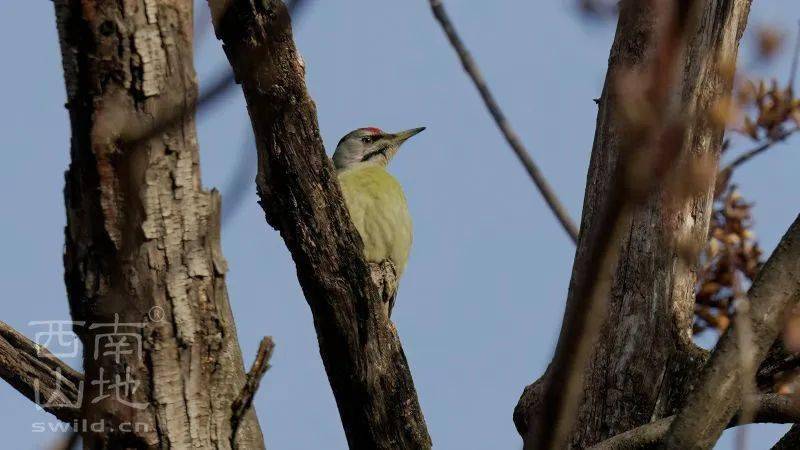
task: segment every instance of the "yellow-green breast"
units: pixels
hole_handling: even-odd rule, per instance
[[[367,165],[346,170],[339,173],[338,177],[352,221],[359,232],[364,243],[366,259],[370,262],[392,261],[397,269],[399,277],[405,269],[412,241],[412,223],[407,204],[401,185],[383,166]]]

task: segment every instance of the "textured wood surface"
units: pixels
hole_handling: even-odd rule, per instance
[[[85,391],[81,416],[91,422],[105,420],[110,429],[104,433],[83,432],[86,448],[105,449],[131,448],[230,449],[231,403],[244,384],[244,369],[225,286],[226,263],[220,250],[220,196],[201,187],[195,120],[191,114],[164,127],[145,140],[133,138],[196,101],[197,87],[192,58],[192,0],[55,0],[55,7],[64,67],[72,135],[71,158],[64,191],[67,211],[65,278],[73,319],[88,325],[75,328],[84,345]],[[141,340],[141,350],[122,355],[108,355],[102,335],[111,331],[108,327],[90,327],[117,322],[143,325],[119,327],[119,333],[131,333],[131,341]],[[253,412],[243,419],[236,442],[240,448],[260,450],[264,442]],[[129,376],[135,383],[135,391],[119,395],[95,381]],[[131,432],[120,429],[119,424],[132,423]]]
[[[585,372],[583,398],[571,444],[573,448],[585,448],[604,439],[673,413],[680,404],[703,360],[691,341],[695,275],[692,267],[681,254],[681,247],[706,242],[714,183],[711,176],[699,190],[700,194],[675,202],[668,202],[664,190],[655,191],[632,215],[612,247],[618,258],[615,266],[608,269],[611,279],[604,325]],[[611,51],[605,86],[600,100],[593,150],[587,178],[579,245],[576,253],[564,320],[567,325],[580,313],[574,288],[585,274],[590,247],[596,243],[582,237],[591,235],[611,197],[626,131],[620,115],[623,100],[617,94],[620,78],[631,70],[643,70],[653,55],[655,20],[651,2],[623,0],[616,35]],[[683,69],[680,109],[693,117],[687,132],[683,154],[692,157],[719,154],[723,130],[709,121],[707,113],[718,100],[730,92],[731,82],[719,72],[719,61],[734,61],[749,10],[749,0],[721,1],[703,2],[696,29],[690,34]],[[514,414],[515,425],[524,437],[533,418],[540,410],[542,389],[547,373],[523,392]]]
[[[371,269],[362,256],[362,243],[347,213],[331,162],[326,155],[319,133],[315,106],[306,89],[303,62],[294,45],[289,15],[282,2],[275,0],[211,0],[216,31],[244,92],[255,134],[259,157],[257,183],[262,206],[268,223],[281,234],[295,262],[300,283],[313,315],[322,358],[335,397],[349,445],[355,449],[421,449],[430,447],[431,443],[417,397],[410,371],[397,333],[384,308],[383,289],[372,282]]]

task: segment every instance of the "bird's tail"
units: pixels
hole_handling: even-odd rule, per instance
[[[397,270],[393,263],[387,260],[380,263],[370,263],[372,279],[381,291],[384,304],[387,310],[387,317],[390,317],[395,303],[398,289],[398,277]]]

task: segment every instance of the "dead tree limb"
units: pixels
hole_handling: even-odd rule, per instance
[[[584,374],[583,399],[577,412],[578,426],[571,435],[571,447],[586,448],[609,437],[675,413],[703,360],[691,340],[695,277],[692,265],[684,256],[686,246],[700,248],[706,242],[714,184],[712,175],[698,184],[696,193],[674,201],[665,201],[669,196],[668,190],[661,188],[649,195],[631,215],[625,228],[610,246],[617,254],[616,262],[608,268],[607,312]],[[588,174],[581,229],[582,236],[576,254],[563,324],[562,335],[574,326],[582,315],[593,312],[585,308],[585,290],[577,289],[585,283],[596,242],[585,237],[597,235],[604,226],[604,218],[618,191],[615,177],[629,136],[624,120],[625,97],[618,95],[627,75],[644,71],[656,55],[655,18],[651,2],[623,0],[605,84],[599,107],[595,140]],[[723,128],[708,119],[708,114],[719,100],[730,93],[732,81],[718,70],[720,61],[734,62],[749,10],[749,0],[721,1],[703,2],[679,68],[683,89],[669,100],[680,102],[677,108],[692,118],[685,131],[683,161],[671,170],[686,170],[685,162],[706,156],[719,157]],[[532,424],[545,409],[543,394],[554,370],[552,365],[540,379],[525,390],[515,410],[514,418],[517,428],[523,436],[529,435]]]
[[[223,41],[225,51],[244,92],[256,139],[259,159],[257,185],[267,222],[280,232],[295,262],[299,280],[314,318],[321,354],[351,448],[393,449],[398,448],[428,449],[431,444],[408,365],[396,331],[385,312],[380,291],[371,280],[371,269],[362,256],[363,246],[344,205],[333,167],[326,155],[319,133],[315,106],[306,89],[303,62],[294,45],[289,14],[280,0],[212,0],[210,4],[218,37]]]
[[[448,15],[441,0],[430,0],[430,6],[435,17],[440,24],[454,50],[457,54],[465,71],[473,82],[497,126],[542,195],[545,201],[565,231],[575,244],[578,240],[578,229],[544,175],[522,142],[518,134],[514,131],[499,104],[492,93],[477,64],[463,42]]]
[[[83,387],[83,376],[58,358],[45,348],[39,346],[7,324],[0,322],[0,376],[20,393],[59,419],[65,422],[72,422],[80,417],[79,402]]]
[[[686,405],[678,414],[665,441],[665,448],[678,449],[711,448],[727,424],[741,405],[742,393],[739,336],[738,326],[734,324],[721,337],[702,373],[695,388],[687,398]],[[752,324],[752,345],[753,359],[761,363],[783,328],[785,315],[800,299],[800,216],[798,216],[759,273],[748,293],[750,305],[750,320]]]
[[[767,136],[763,142],[757,146],[741,153],[735,158],[719,170],[717,175],[716,196],[720,196],[728,186],[735,170],[742,166],[763,153],[775,147],[777,144],[785,142],[794,134],[800,131],[800,127],[793,127],[789,128],[781,128],[771,136]]]
[[[785,141],[794,134],[800,131],[800,127],[793,127],[786,130],[784,130],[775,136],[767,138],[765,142],[753,148],[742,153],[722,168],[719,172],[718,178],[725,180],[730,178],[734,170],[748,162],[757,156],[771,149],[777,144]]]
[[[231,428],[231,447],[236,448],[235,438],[243,419],[251,408],[256,393],[260,385],[262,378],[270,367],[269,363],[275,345],[271,337],[264,337],[260,343],[256,357],[250,370],[247,375],[245,384],[240,393],[232,403]]]
[[[180,448],[229,449],[231,404],[246,380],[225,283],[226,263],[220,248],[220,195],[202,189],[196,131],[192,112],[198,98],[192,51],[192,0],[54,0],[61,48],[72,136],[71,159],[64,192],[67,216],[65,255],[65,281],[73,319],[87,324],[75,330],[83,343],[86,384],[81,415],[89,423],[104,422],[105,431],[81,430],[85,447],[97,449],[136,448]],[[253,411],[245,417],[236,440],[240,448],[259,450],[265,445]],[[115,351],[123,337],[127,346]]]

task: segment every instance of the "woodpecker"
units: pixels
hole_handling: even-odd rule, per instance
[[[425,129],[424,127],[411,129],[397,133],[387,133],[378,128],[370,127],[355,130],[344,136],[338,144],[332,158],[350,216],[363,241],[365,258],[369,263],[383,263],[389,260],[394,267],[396,278],[398,282],[405,269],[412,242],[412,221],[401,185],[387,170],[387,166],[404,142]],[[397,291],[396,287],[389,293],[387,314],[391,315]]]

